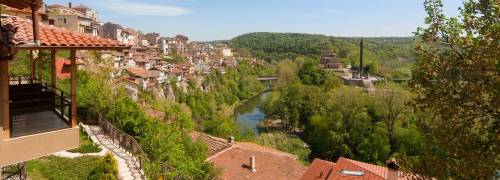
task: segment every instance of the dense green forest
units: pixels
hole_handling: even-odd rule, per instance
[[[344,63],[357,66],[359,61],[359,44],[360,38],[335,37],[322,35],[291,33],[272,33],[260,32],[258,33],[251,33],[238,36],[229,41],[230,46],[241,52],[249,52],[254,56],[273,63],[286,59],[294,59],[300,56],[313,57],[319,57],[322,50],[333,50]],[[364,53],[365,61],[369,66],[373,66],[373,73],[382,76],[391,76],[394,78],[406,78],[410,76],[410,67],[414,62],[415,58],[414,51],[414,43],[413,38],[407,37],[383,37],[379,38],[363,38],[365,49]]]
[[[347,157],[367,162],[383,165],[388,158],[402,153],[410,157],[417,157],[422,145],[422,138],[415,126],[414,115],[412,108],[406,104],[412,99],[412,94],[399,85],[390,85],[378,86],[379,90],[375,93],[370,94],[355,87],[344,86],[341,80],[334,74],[327,73],[314,65],[317,60],[312,58],[298,58],[294,60],[283,60],[277,64],[277,72],[279,79],[264,107],[268,118],[275,119],[281,119],[283,132],[300,134],[302,139],[310,146],[311,153],[309,159],[320,158],[335,161],[340,157]]]

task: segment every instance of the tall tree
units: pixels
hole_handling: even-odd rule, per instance
[[[376,100],[374,104],[376,110],[376,114],[385,125],[387,130],[387,135],[391,146],[395,145],[395,139],[394,134],[397,122],[405,119],[407,116],[410,108],[406,104],[409,100],[411,96],[406,91],[397,89],[398,88],[389,89],[383,90],[377,92]]]
[[[463,3],[459,18],[452,17],[448,18],[443,13],[441,0],[426,0],[424,4],[428,15],[426,19],[427,28],[419,28],[416,34],[420,41],[416,46],[417,60],[411,83],[414,89],[418,93],[415,104],[417,110],[424,113],[418,120],[418,126],[423,135],[426,142],[421,156],[418,160],[407,162],[413,171],[419,174],[435,177],[439,179],[485,179],[493,176],[495,171],[500,165],[500,158],[499,154],[500,146],[500,55],[500,0],[468,0]]]

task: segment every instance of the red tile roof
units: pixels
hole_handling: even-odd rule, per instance
[[[418,177],[406,173],[398,172],[397,170],[393,170],[386,167],[371,164],[341,157],[334,163],[318,159],[315,159],[305,174],[302,176],[301,180],[313,180],[317,179],[334,180],[332,179],[339,180],[337,179],[346,180],[354,179],[371,180],[378,180],[397,179],[402,180],[409,179],[412,177]],[[354,175],[350,174],[342,173],[344,171],[358,172],[362,175]],[[321,171],[323,173],[321,176]]]
[[[162,71],[156,70],[146,70],[139,68],[133,67],[126,68],[126,70],[133,75],[143,78],[159,77],[161,72]]]
[[[200,141],[204,143],[208,146],[208,156],[211,156],[224,150],[232,146],[231,145],[231,144],[227,142],[227,140],[207,135],[203,133],[199,133],[199,132],[194,131],[190,133],[189,134],[193,140],[198,141]]]
[[[295,159],[293,155],[251,143],[236,143],[235,145],[209,158],[209,161],[213,163],[218,168],[222,168],[222,179],[245,179],[268,180],[281,180],[299,179],[306,169],[306,168]],[[256,159],[256,172],[252,173],[249,167],[249,158],[254,155]]]
[[[345,161],[344,160],[359,167],[376,175],[385,179],[387,179],[389,169],[386,167],[376,165],[358,161],[341,157],[337,162],[338,164],[340,160],[341,161]],[[342,163],[338,166],[341,167],[342,167],[343,163],[341,162]]]
[[[70,63],[71,64],[70,60],[62,58],[57,58],[56,61],[56,77],[60,79],[65,79],[70,77],[70,72],[68,68],[65,67],[69,67]]]
[[[136,76],[143,78],[147,78],[148,77],[147,75],[147,71],[143,69],[132,67],[128,67],[130,68],[126,68],[127,71],[133,75]]]
[[[333,169],[335,165],[335,163],[328,161],[322,160],[317,158],[313,160],[313,161],[308,169],[305,173],[301,178],[301,180],[318,180],[333,179]]]
[[[127,83],[131,85],[137,86],[141,83],[135,81],[135,80],[130,78],[124,77],[122,77],[118,79],[117,78],[114,82],[113,80],[113,84],[123,83]]]
[[[180,75],[183,71],[181,69],[174,67],[170,69],[170,72],[176,75]]]
[[[19,48],[26,47],[37,47],[41,48],[45,47],[70,48],[79,48],[86,49],[84,48],[107,49],[124,49],[131,48],[126,45],[117,41],[92,36],[64,29],[42,24],[40,24],[40,46],[34,46],[32,22],[31,20],[13,16],[1,15],[2,25],[0,28],[0,41],[0,45],[15,46]]]
[[[209,157],[205,160],[214,164],[218,168],[222,170],[221,178],[230,180],[238,179],[247,179],[280,180],[299,179],[306,169],[305,167],[296,160],[296,156],[277,150],[252,143],[244,142],[228,143],[227,140],[197,132],[191,132],[189,134],[193,140],[200,140],[209,146]],[[256,172],[252,173],[249,167],[249,159],[252,155],[256,157]]]

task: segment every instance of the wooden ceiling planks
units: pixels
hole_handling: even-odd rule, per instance
[[[37,10],[42,6],[43,2],[43,0],[0,0],[0,4],[6,5],[15,8],[20,9],[31,8],[33,4],[34,6],[36,11]]]

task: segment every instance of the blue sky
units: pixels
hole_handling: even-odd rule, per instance
[[[98,11],[103,22],[109,21],[146,32],[158,32],[163,36],[173,36],[177,34],[183,34],[189,36],[191,40],[197,40],[201,41],[230,39],[238,35],[250,32],[292,32],[322,34],[336,36],[362,37],[371,36],[410,36],[419,26],[423,26],[425,15],[423,8],[423,0],[139,0],[72,0],[73,5],[78,5],[82,3]],[[454,16],[458,14],[457,8],[462,5],[462,0],[444,0],[445,13]],[[68,5],[69,0],[44,0],[48,4],[57,4]]]

